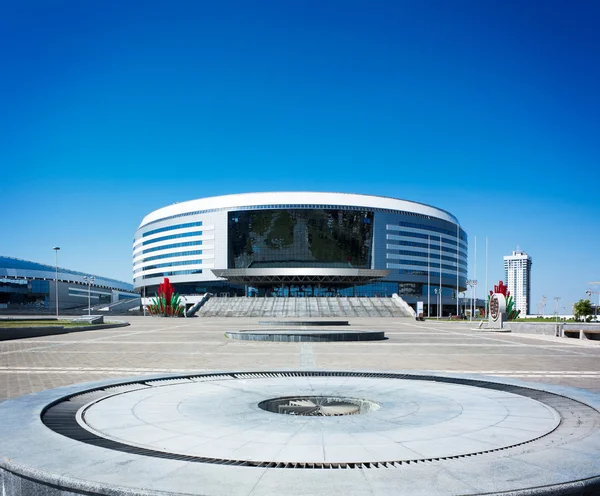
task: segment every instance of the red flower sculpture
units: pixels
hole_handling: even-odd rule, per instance
[[[159,285],[158,293],[152,301],[152,304],[147,307],[149,311],[152,315],[159,315],[172,317],[173,316],[182,316],[185,309],[181,303],[179,295],[175,291],[168,278],[164,278],[164,282]]]
[[[163,312],[168,315],[172,314],[169,311],[171,304],[172,297],[174,292],[174,289],[170,282],[168,278],[164,278],[164,282],[159,285],[158,294],[163,297],[165,302],[166,308],[161,308],[161,312]]]
[[[498,285],[494,285],[494,291],[489,291],[488,301],[494,293],[503,294],[506,300],[506,311],[508,320],[513,320],[517,318],[520,314],[520,310],[514,310],[514,303],[515,305],[514,299],[510,296],[510,292],[506,286],[505,286],[503,281],[499,281]]]
[[[490,291],[490,295],[496,293],[503,294],[507,299],[510,295],[510,292],[509,292],[507,287],[504,285],[503,281],[499,281],[498,285],[494,285],[494,291]]]

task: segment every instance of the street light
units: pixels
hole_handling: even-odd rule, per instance
[[[587,290],[586,293],[588,296],[588,301],[589,299],[591,304],[591,295],[594,294],[598,294],[598,304],[595,309],[595,319],[593,320],[597,321],[598,319],[598,309],[600,306],[600,291],[597,291]]]
[[[474,301],[473,297],[477,284],[477,280],[475,279],[473,280],[467,280],[466,282],[467,286],[471,288],[471,302],[470,317],[471,322],[472,320],[473,314],[475,310],[476,305],[476,301]]]
[[[88,316],[91,315],[91,286],[95,281],[95,277],[93,276],[87,277],[89,276],[83,276],[83,280],[87,285],[88,283]]]
[[[58,286],[58,252],[61,248],[57,246],[52,248],[55,250],[56,258],[56,268],[55,287],[55,291],[56,311],[56,317],[58,320],[59,314],[59,307]]]
[[[560,301],[561,297],[555,297],[556,304],[555,309],[556,317],[556,321],[558,324],[559,308],[559,299]]]

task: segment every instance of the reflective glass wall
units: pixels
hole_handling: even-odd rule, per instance
[[[16,278],[12,279],[6,278],[0,278],[0,308],[8,308],[12,305],[21,307],[42,308],[47,308],[49,304],[49,281],[45,280],[29,280],[25,278]]]
[[[274,210],[256,210],[228,212],[228,268],[310,267],[371,268],[373,229],[373,213],[365,211],[292,209],[278,209]]]

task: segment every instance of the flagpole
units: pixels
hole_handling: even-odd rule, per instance
[[[439,318],[443,318],[442,309],[442,238],[440,234],[439,241],[439,287],[440,301],[438,310]]]
[[[477,281],[477,240],[476,236],[474,236],[474,281],[475,283],[473,289],[473,312],[472,310],[473,315],[475,315],[476,309],[476,299],[477,295],[476,291]]]
[[[428,291],[427,297],[428,313],[428,317],[430,317],[430,235],[428,235],[428,278],[427,293]]]
[[[460,236],[460,229],[457,223],[457,233],[456,256],[456,295],[455,293],[456,299],[456,315],[459,316],[459,258]]]
[[[485,318],[489,317],[488,316],[489,308],[489,300],[488,296],[489,292],[488,281],[488,238],[486,235],[486,269],[485,290],[486,294],[485,305]]]

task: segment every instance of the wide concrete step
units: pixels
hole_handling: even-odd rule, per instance
[[[267,297],[211,297],[198,311],[199,317],[407,317],[406,311],[392,298],[376,297],[301,297],[297,298]]]

